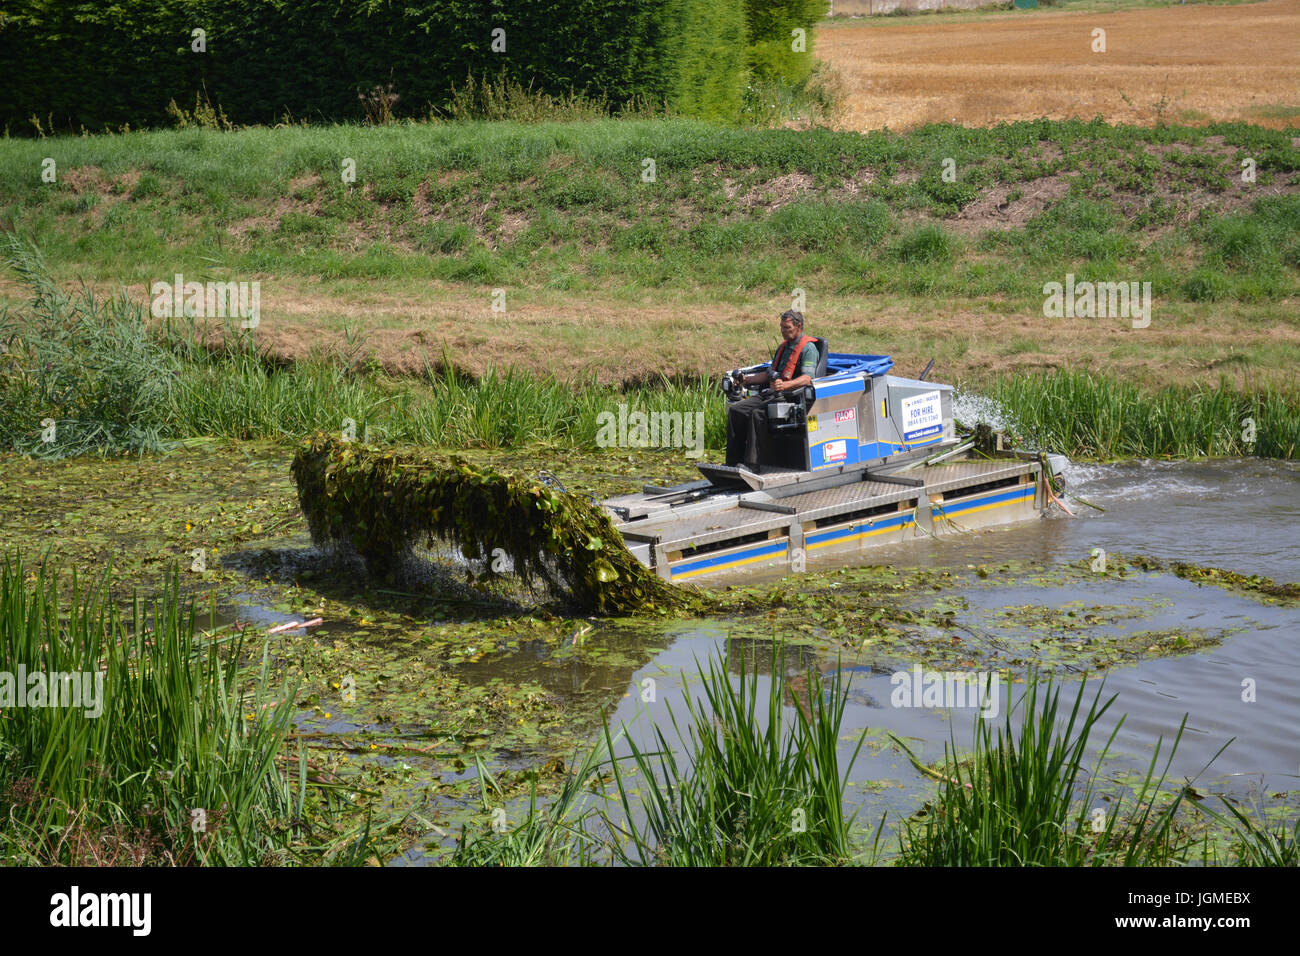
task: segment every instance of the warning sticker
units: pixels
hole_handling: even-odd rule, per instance
[[[901,401],[903,440],[908,441],[940,433],[943,429],[940,391],[936,390],[905,399]]]
[[[828,442],[823,446],[825,460],[829,463],[844,461],[847,456],[847,448],[845,439],[836,441]]]

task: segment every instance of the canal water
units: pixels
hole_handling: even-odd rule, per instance
[[[1280,582],[1300,581],[1300,468],[1296,464],[1250,460],[1069,466],[1065,476],[1075,516],[1056,514],[1017,525],[871,550],[864,561],[952,571],[954,586],[914,599],[918,608],[952,598],[955,627],[994,648],[1004,648],[1014,676],[1024,676],[1026,660],[1057,642],[1098,640],[1127,633],[1195,632],[1213,643],[1194,653],[1155,657],[1093,677],[1064,666],[1064,698],[1072,702],[1081,681],[1115,700],[1092,736],[1098,746],[1118,728],[1103,773],[1117,782],[1144,773],[1159,741],[1165,754],[1185,719],[1187,723],[1169,772],[1171,781],[1195,780],[1198,791],[1253,802],[1300,790],[1300,611],[1258,600],[1244,592],[1195,582],[1164,572],[1080,575],[1077,567],[1139,555],[1265,576]],[[699,696],[698,667],[712,657],[724,657],[735,674],[738,644],[728,621],[692,621],[658,626],[653,644],[661,648],[644,663],[593,664],[538,644],[463,667],[462,679],[485,681],[503,674],[537,683],[559,698],[612,700],[604,716],[643,748],[653,747],[656,724],[671,736],[669,708],[681,718],[683,692]],[[901,706],[896,692],[902,679],[897,663],[881,667],[850,649],[839,660],[850,684],[841,740],[842,767],[862,739],[865,743],[850,774],[850,807],[865,824],[902,820],[934,796],[936,783],[918,772],[888,737],[899,736],[926,763],[942,758],[946,744],[970,746],[976,707]],[[836,664],[803,647],[787,654],[786,673],[794,678],[811,666],[825,672]],[[1023,684],[1000,684],[996,720],[1018,704]],[[523,769],[528,756],[498,755],[494,766]],[[1049,622],[1063,614],[1085,622],[1055,634]],[[398,862],[419,864],[429,859],[419,848]],[[1033,574],[987,568],[1034,566]],[[770,677],[762,675],[759,690],[766,696]],[[597,630],[591,639],[619,642]],[[431,832],[430,844],[449,843]]]
[[[1050,568],[1086,561],[1092,566],[1106,555],[1145,555],[1261,575],[1283,582],[1300,580],[1300,470],[1291,463],[1238,461],[1205,463],[1138,462],[1125,464],[1071,466],[1066,475],[1069,490],[1105,511],[1074,503],[1074,518],[1059,513],[1025,524],[873,551],[872,562],[949,569],[959,574],[963,607],[956,614],[957,625],[1001,643],[1023,658],[1025,646],[1054,636],[1018,623],[1007,608],[1095,609],[1096,626],[1069,634],[1076,641],[1131,630],[1193,630],[1223,640],[1206,650],[1112,669],[1101,680],[1068,673],[1063,696],[1072,701],[1081,681],[1115,699],[1092,737],[1100,745],[1120,726],[1103,771],[1116,780],[1144,773],[1159,740],[1167,751],[1185,717],[1186,727],[1170,768],[1170,781],[1196,780],[1197,791],[1249,801],[1300,788],[1300,609],[1274,606],[1241,593],[1153,572],[1090,578],[1073,574],[1053,584],[1050,573],[1025,581],[977,577],[972,568],[1028,559]],[[844,765],[864,733],[866,742],[851,772],[851,801],[861,821],[873,824],[887,811],[893,821],[912,813],[934,793],[935,783],[917,772],[886,735],[898,735],[926,763],[943,757],[945,743],[970,746],[977,709],[895,705],[900,672],[846,659],[841,664],[851,681],[840,745]],[[631,675],[610,719],[644,748],[653,746],[653,727],[669,727],[669,707],[681,716],[683,691],[698,695],[697,663],[731,652],[726,625],[692,622],[669,634],[665,650]],[[1002,684],[999,712],[1016,705],[1024,686]],[[789,676],[797,676],[803,661],[787,661]]]

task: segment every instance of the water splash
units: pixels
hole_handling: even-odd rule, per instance
[[[987,424],[995,431],[1018,433],[1019,425],[1009,411],[1001,403],[987,396],[969,392],[954,392],[953,407],[953,417],[963,430],[973,430],[977,424]]]

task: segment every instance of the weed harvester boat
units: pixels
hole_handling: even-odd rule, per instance
[[[627,613],[697,600],[670,584],[715,579],[742,569],[805,570],[809,557],[850,556],[875,545],[948,534],[1033,517],[1056,499],[1049,481],[1064,468],[1064,457],[1000,450],[1000,442],[957,437],[952,414],[952,387],[890,375],[892,360],[884,356],[827,354],[825,340],[818,339],[819,367],[810,386],[780,395],[766,407],[772,446],[756,470],[701,463],[703,479],[596,502],[566,491],[551,479],[497,473],[454,457],[448,461],[418,450],[374,447],[317,433],[299,447],[291,467],[314,543],[358,554],[371,576],[390,578],[415,549],[450,554],[451,563],[480,587],[507,573],[561,596],[567,603],[600,613]],[[732,401],[745,397],[732,372],[725,390]]]
[[[958,437],[953,418],[953,386],[924,381],[929,368],[917,380],[891,375],[891,357],[829,353],[826,339],[817,339],[820,361],[811,385],[776,397],[766,408],[771,447],[757,470],[714,464],[699,464],[702,479],[670,487],[652,487],[603,502],[630,552],[657,576],[672,582],[695,582],[723,577],[743,569],[805,570],[809,558],[845,557],[875,546],[950,534],[1028,519],[1042,513],[1056,498],[1051,483],[1068,463],[1064,456],[1001,449],[1001,436]],[[729,402],[756,392],[739,384],[741,375],[768,369],[770,362],[728,372],[723,387]]]

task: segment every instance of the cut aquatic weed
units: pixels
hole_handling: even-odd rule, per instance
[[[783,674],[784,650],[777,649],[766,695],[759,687],[759,668],[740,657],[738,678],[734,682],[725,661],[710,657],[707,668],[698,665],[705,700],[684,692],[685,716],[683,724],[669,706],[669,716],[681,753],[680,759],[662,728],[654,727],[655,749],[645,751],[629,737],[630,756],[612,761],[624,821],[616,823],[602,811],[602,822],[612,836],[614,858],[623,864],[695,866],[831,865],[849,863],[854,853],[850,835],[854,816],[845,817],[843,807],[847,775],[856,760],[865,732],[841,776],[837,747],[848,692],[838,666],[829,684],[810,671],[805,700]],[[636,770],[641,792],[634,799],[628,774],[618,764],[628,759]],[[606,742],[611,753],[615,749],[606,724]]]
[[[608,614],[678,607],[701,600],[646,570],[624,546],[606,511],[587,499],[558,489],[540,478],[504,474],[474,466],[460,458],[442,459],[413,451],[397,452],[317,434],[299,448],[291,464],[300,503],[317,546],[341,546],[360,555],[372,576],[391,577],[416,545],[439,551],[453,545],[464,560],[458,564],[476,583],[500,582],[510,572],[527,587],[540,584],[565,601],[589,611]]]
[[[926,768],[900,739],[890,736],[920,771],[941,781],[938,799],[910,819],[901,838],[899,864],[918,866],[1020,866],[1163,865],[1185,861],[1189,844],[1173,824],[1187,789],[1181,787],[1159,812],[1153,810],[1186,724],[1180,725],[1159,778],[1154,774],[1164,740],[1158,742],[1145,776],[1128,810],[1118,795],[1102,810],[1096,786],[1098,772],[1086,773],[1083,764],[1090,737],[1116,696],[1102,703],[1100,686],[1085,713],[1082,708],[1087,687],[1081,682],[1069,715],[1061,727],[1060,687],[1029,674],[1023,697],[1006,713],[1004,725],[993,731],[993,722],[976,715],[973,750],[967,758],[959,757],[955,741],[946,745],[941,771]],[[1098,770],[1123,723],[1122,717],[1096,759]],[[1013,724],[1014,709],[1020,708],[1019,727]]]

